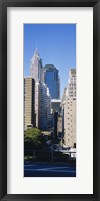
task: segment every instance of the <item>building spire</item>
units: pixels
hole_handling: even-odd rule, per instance
[[[40,58],[37,46],[37,39],[36,42],[36,48],[34,54],[34,56],[32,57],[36,58]]]
[[[34,58],[40,58],[38,51],[38,49],[36,47],[34,54]]]
[[[37,39],[36,41],[36,50],[37,48]]]

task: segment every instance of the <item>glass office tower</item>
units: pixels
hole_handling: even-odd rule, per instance
[[[59,72],[55,67],[53,64],[46,64],[44,68],[43,67],[44,77],[44,81],[47,86],[48,86],[51,98],[52,99],[59,99],[60,97],[60,81],[58,73]]]

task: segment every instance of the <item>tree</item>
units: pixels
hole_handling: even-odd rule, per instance
[[[24,142],[25,148],[26,150],[41,149],[43,148],[43,140],[42,135],[40,130],[36,128],[32,128],[25,130],[24,135]]]

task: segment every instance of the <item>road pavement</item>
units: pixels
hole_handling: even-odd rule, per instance
[[[25,164],[24,167],[24,177],[76,177],[76,168],[75,166],[65,165],[49,164]]]

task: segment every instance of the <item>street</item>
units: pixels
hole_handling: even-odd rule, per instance
[[[65,165],[49,164],[25,164],[24,167],[24,177],[76,177],[76,167],[74,166]]]

